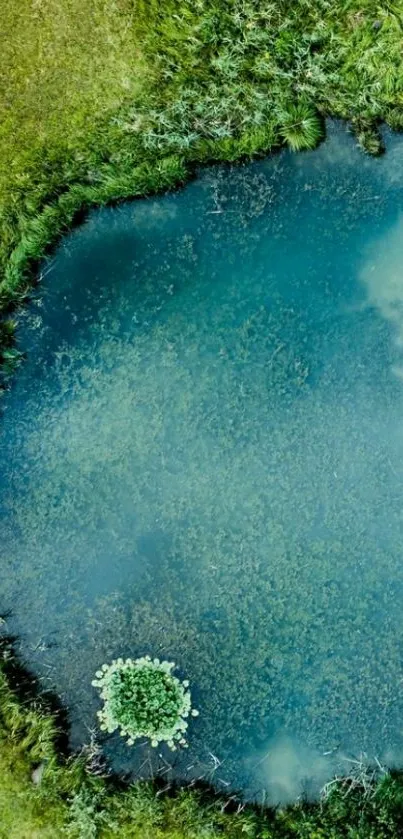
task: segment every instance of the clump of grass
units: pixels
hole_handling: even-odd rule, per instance
[[[385,150],[383,142],[377,126],[373,121],[359,118],[352,120],[352,128],[358,144],[364,152],[372,156],[378,156],[384,153]]]
[[[323,123],[317,112],[308,104],[301,102],[297,102],[281,108],[277,110],[280,127],[280,134],[287,143],[291,150],[296,152],[306,149],[311,149],[315,148],[323,137]]]

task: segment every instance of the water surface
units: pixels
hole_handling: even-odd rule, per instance
[[[22,317],[20,335],[29,357],[18,373],[1,422],[1,608],[11,612],[7,628],[20,637],[22,655],[48,688],[55,688],[70,711],[72,746],[87,742],[96,723],[97,696],[90,683],[96,668],[114,656],[150,654],[172,659],[191,682],[200,717],[192,722],[188,752],[158,754],[143,744],[131,749],[112,736],[104,744],[113,766],[142,776],[160,770],[168,777],[201,777],[275,801],[317,789],[345,759],[363,754],[391,762],[403,759],[403,561],[403,140],[389,135],[387,155],[377,160],[363,157],[344,128],[330,125],[329,138],[316,152],[294,155],[287,152],[245,166],[209,168],[181,192],[93,212],[83,225],[68,236],[44,269],[40,293]]]

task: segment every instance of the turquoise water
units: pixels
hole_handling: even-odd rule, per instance
[[[116,737],[102,741],[114,768],[143,776],[159,770],[167,777],[205,778],[224,788],[242,787],[248,795],[274,801],[316,790],[333,772],[363,754],[390,763],[403,761],[403,353],[403,141],[389,135],[384,158],[364,158],[343,126],[329,125],[329,140],[313,153],[279,155],[244,166],[207,168],[181,192],[97,211],[65,240],[43,269],[41,286],[29,309],[21,314],[20,337],[29,357],[16,376],[1,422],[1,609],[8,612],[7,629],[19,636],[22,655],[47,688],[55,688],[70,712],[72,746],[88,741],[96,725],[97,695],[90,683],[96,669],[115,655],[152,654],[176,661],[181,674],[190,680],[199,717],[192,722],[187,753],[156,752],[143,743],[130,750]]]

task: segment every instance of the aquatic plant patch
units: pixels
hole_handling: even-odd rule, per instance
[[[178,743],[181,747],[187,745],[184,735],[188,726],[187,717],[198,715],[198,711],[191,708],[191,699],[187,679],[182,682],[171,674],[175,664],[146,656],[135,660],[129,659],[118,659],[109,665],[104,664],[91,684],[99,689],[105,707],[98,713],[101,724],[101,729],[110,733],[119,728],[122,736],[128,738],[128,745],[133,745],[136,739],[143,737],[149,738],[154,748],[161,742],[166,742],[173,751]]]

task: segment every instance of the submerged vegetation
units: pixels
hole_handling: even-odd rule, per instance
[[[362,775],[334,782],[318,804],[297,804],[277,812],[247,805],[216,794],[208,788],[176,789],[144,782],[124,786],[105,774],[95,743],[75,758],[61,757],[58,752],[60,718],[35,694],[35,686],[17,665],[10,645],[4,640],[1,644],[0,674],[0,839],[58,839],[66,836],[72,839],[108,839],[117,835],[121,839],[225,839],[348,839],[395,839],[403,834],[403,778],[402,774]]]
[[[102,730],[112,733],[119,727],[122,736],[128,738],[128,745],[133,745],[135,740],[140,737],[150,738],[152,747],[157,747],[160,742],[166,742],[171,749],[175,750],[177,740],[181,746],[186,746],[184,735],[188,726],[186,718],[191,714],[196,717],[198,712],[191,708],[191,699],[187,680],[181,683],[178,678],[171,674],[175,664],[146,656],[134,661],[130,659],[118,659],[109,665],[104,664],[96,674],[96,678],[91,684],[100,689],[104,707],[98,713]]]
[[[14,345],[14,338],[15,322],[10,319],[5,319],[0,322],[0,387],[9,381],[8,380],[21,360],[22,356],[21,352]]]

